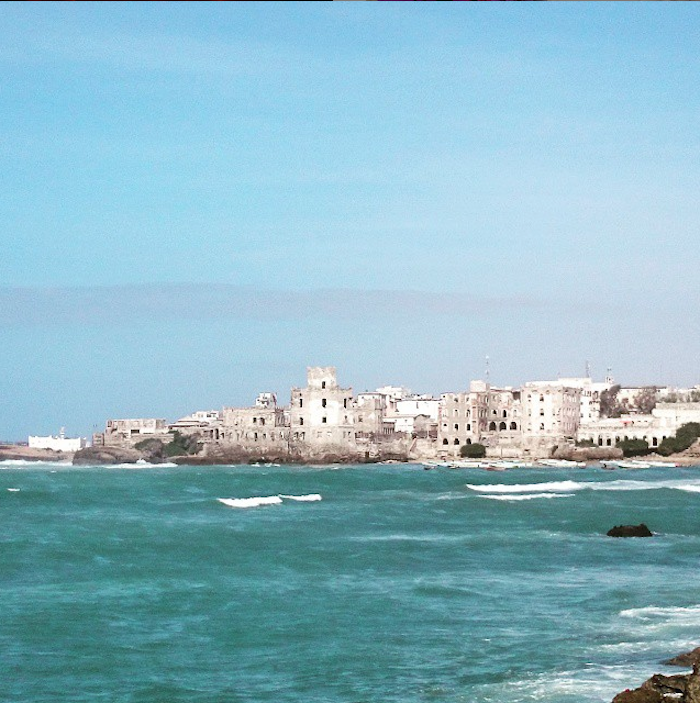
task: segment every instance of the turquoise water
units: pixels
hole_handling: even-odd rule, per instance
[[[412,465],[329,468],[240,467],[86,468],[0,463],[0,701],[99,701],[144,703],[249,701],[354,703],[439,701],[579,703],[609,701],[618,690],[635,685],[660,668],[659,660],[700,643],[700,468],[627,471],[526,469],[495,473],[476,470],[425,470]],[[650,539],[614,540],[603,535],[613,524],[642,522],[658,534]],[[322,497],[237,509],[217,500],[281,495]]]

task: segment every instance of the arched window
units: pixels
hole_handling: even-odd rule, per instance
[[[510,425],[510,429],[513,430],[517,430],[517,424],[515,422],[511,422]]]
[[[498,429],[502,431],[507,429],[507,425],[505,422],[501,422]]]
[[[459,439],[457,438],[455,438],[454,441],[454,445],[459,445],[460,443]]]
[[[607,446],[612,446],[612,442],[611,438],[607,438],[606,443]]]
[[[657,437],[653,437],[652,440],[652,444],[654,447],[658,446],[658,439]]]
[[[491,422],[489,425],[489,431],[495,431],[496,429],[496,424],[495,422]]]
[[[472,444],[472,440],[469,438],[467,438],[466,443],[467,444],[469,445]]]
[[[469,422],[466,426],[466,430],[469,431],[471,431],[471,425]]]
[[[448,445],[449,443],[447,438],[444,438],[443,441],[443,445]]]
[[[503,418],[506,418],[507,416],[507,410],[503,410]]]

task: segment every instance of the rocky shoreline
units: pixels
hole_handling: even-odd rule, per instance
[[[674,675],[668,676],[656,673],[636,689],[627,689],[617,694],[611,703],[700,703],[700,646],[692,651],[684,653],[663,663],[668,666],[692,667],[692,671],[687,674]]]

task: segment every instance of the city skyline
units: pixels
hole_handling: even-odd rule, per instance
[[[197,409],[248,404],[262,389],[285,393],[311,364],[332,364],[355,392],[395,382],[432,395],[463,388],[484,374],[484,357],[490,356],[493,384],[518,386],[527,380],[582,375],[587,360],[598,380],[609,366],[621,384],[693,386],[700,378],[698,202],[700,141],[697,134],[698,12],[691,4],[484,4],[446,5],[354,3],[311,5],[62,5],[5,4],[0,10],[3,134],[0,157],[6,185],[0,203],[0,367],[0,439],[16,440],[66,427],[71,434],[88,434],[107,417],[180,416]]]

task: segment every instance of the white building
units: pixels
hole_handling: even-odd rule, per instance
[[[617,418],[607,418],[581,425],[578,430],[578,441],[588,441],[597,446],[612,447],[623,441],[635,439],[645,440],[652,449],[660,445],[662,441],[668,437],[673,437],[682,425],[692,422],[700,422],[700,402],[694,403],[658,403],[650,414],[624,414]]]
[[[64,428],[62,428],[58,436],[28,436],[28,448],[39,449],[47,449],[59,452],[75,452],[87,446],[87,440],[84,438],[66,438]]]

